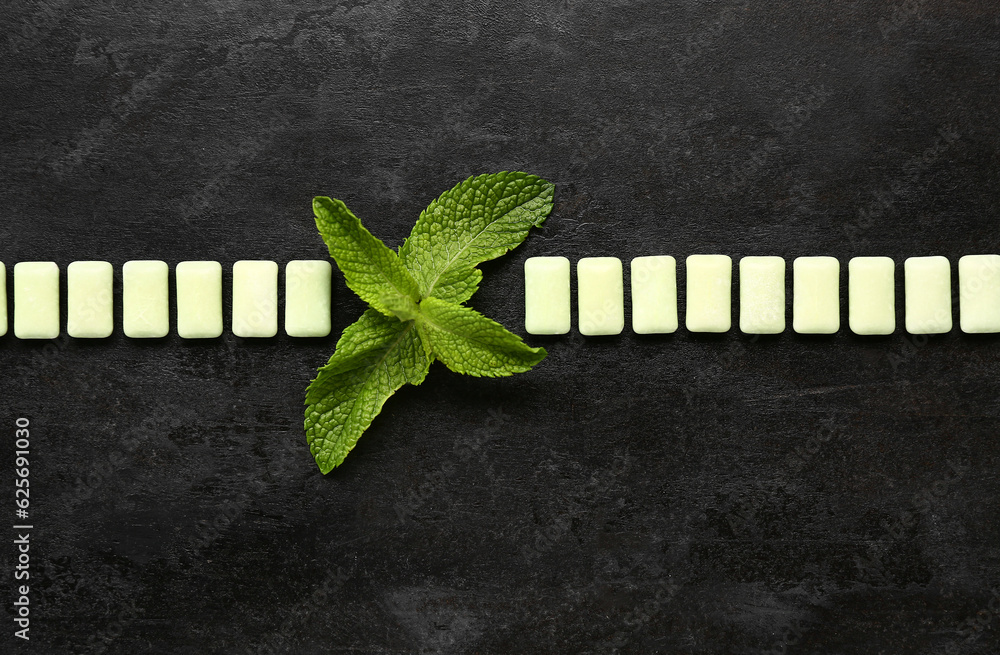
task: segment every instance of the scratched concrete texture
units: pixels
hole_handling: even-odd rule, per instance
[[[785,256],[793,257],[831,254],[842,262],[842,330],[833,336],[664,335],[527,337],[550,356],[529,374],[494,380],[460,377],[435,364],[424,384],[396,393],[342,467],[323,477],[310,458],[301,423],[304,388],[363,306],[334,273],[334,335],[321,339],[128,340],[119,329],[107,340],[0,341],[0,517],[13,522],[13,421],[31,418],[31,641],[13,638],[13,546],[4,538],[2,653],[359,653],[990,654],[1000,652],[1000,338],[955,330],[929,339],[903,333],[902,260],[913,255],[961,256],[1000,249],[1000,6],[991,0],[613,1],[318,2],[14,1],[0,7],[0,255],[9,272],[18,261],[99,259],[115,263],[118,316],[121,264],[132,258],[223,262],[226,303],[234,260],[325,258],[309,209],[313,195],[341,197],[386,243],[398,247],[429,200],[471,174],[512,169],[533,172],[558,184],[554,213],[518,250],[488,265],[472,306],[523,334],[522,264],[530,255],[615,256],[712,254]],[[846,261],[857,255],[887,255],[897,262],[897,332],[887,337],[856,337],[847,330]]]

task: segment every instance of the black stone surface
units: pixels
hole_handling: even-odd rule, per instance
[[[978,653],[1000,653],[999,339],[953,332],[933,338],[858,338],[846,329],[846,261],[856,255],[890,255],[897,261],[898,325],[902,326],[902,259],[999,252],[1000,7],[992,0],[603,2],[109,2],[49,0],[6,2],[0,10],[0,256],[9,271],[17,261],[103,259],[120,266],[129,259],[221,260],[228,287],[233,260],[325,257],[311,218],[311,196],[341,197],[386,242],[396,247],[428,201],[470,174],[510,169],[531,171],[557,183],[557,206],[547,224],[515,252],[489,265],[473,306],[521,332],[523,261],[530,256],[731,254],[834,255],[843,263],[843,329],[833,337],[699,335],[528,338],[551,353],[532,373],[501,380],[464,379],[436,364],[424,385],[397,393],[342,467],[324,478],[311,460],[300,423],[304,387],[363,305],[335,277],[334,337],[315,340],[127,340],[119,330],[108,340],[36,343],[0,337],[1,517],[13,525],[14,419],[31,418],[31,641],[14,638],[13,536],[3,538],[3,653]]]

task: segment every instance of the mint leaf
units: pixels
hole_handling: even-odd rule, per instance
[[[499,324],[462,304],[475,293],[483,276],[477,264],[502,255],[523,241],[531,227],[540,225],[551,211],[554,185],[526,173],[506,172],[470,178],[442,195],[424,211],[397,255],[364,228],[358,218],[340,201],[321,196],[313,199],[316,225],[351,289],[370,305],[360,319],[344,331],[331,358],[306,390],[305,431],[312,455],[324,474],[341,464],[389,397],[404,384],[421,384],[435,358],[454,371],[476,376],[505,376],[528,370],[547,356],[544,349],[530,347]]]
[[[313,208],[317,227],[328,247],[330,253],[343,273],[348,286],[362,299],[385,316],[394,315],[384,300],[394,298],[408,298],[415,302],[420,298],[417,284],[399,260],[397,254],[364,228],[359,220],[345,205],[342,201],[320,196],[313,199]]]
[[[305,430],[310,449],[320,469],[324,474],[341,464],[356,442],[378,414],[386,400],[404,384],[420,384],[426,375],[432,360],[413,322],[403,322],[383,316],[369,308],[358,321],[344,331],[328,364],[318,370],[318,377],[310,383],[306,393]]]
[[[418,304],[408,297],[389,295],[381,296],[380,302],[398,319],[404,321],[408,321],[416,319],[419,315],[419,309]]]
[[[431,296],[456,303],[467,301],[478,287],[482,274],[475,268],[478,264],[502,255],[522,242],[531,228],[540,225],[552,209],[554,185],[536,176],[518,172],[502,172],[495,174],[471,177],[450,190],[445,192],[422,212],[411,233],[400,249],[400,259],[413,275],[422,298]]]
[[[438,281],[431,295],[450,302],[462,303],[468,300],[478,289],[479,284],[483,276],[482,272],[478,268],[470,267],[456,267],[445,273]]]
[[[470,308],[431,297],[420,302],[420,316],[416,322],[419,332],[438,360],[457,373],[479,376],[498,377],[526,371],[542,360],[547,354],[543,348],[532,348],[523,343],[520,337],[508,331],[504,327]]]

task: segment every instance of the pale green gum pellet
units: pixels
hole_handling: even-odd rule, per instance
[[[848,263],[849,325],[851,331],[859,335],[889,335],[895,330],[895,312],[894,261],[887,257],[854,257]]]
[[[691,255],[686,260],[686,304],[685,327],[692,332],[722,333],[731,329],[731,303],[732,261],[730,257],[725,255]]]
[[[580,259],[577,264],[578,298],[578,320],[580,333],[586,336],[603,336],[620,334],[624,327],[623,265],[620,259],[613,257],[591,257]]]
[[[6,269],[4,264],[0,261],[0,337],[6,335],[8,328],[7,302],[6,283]]]
[[[287,263],[285,269],[285,310],[284,321],[286,334],[293,337],[325,337],[331,333],[331,293],[332,265],[326,260],[294,260]]]
[[[277,335],[277,287],[278,265],[273,261],[257,261],[243,260],[236,262],[233,266],[232,330],[234,335],[245,338],[269,338]]]
[[[912,334],[941,334],[951,331],[953,324],[951,305],[951,273],[949,261],[944,256],[910,257],[904,261],[905,319],[906,331]]]
[[[835,257],[821,256],[799,257],[793,261],[793,330],[800,334],[832,334],[837,332],[840,327],[839,284],[840,263]]]
[[[136,260],[127,262],[122,266],[123,286],[123,331],[126,336],[132,338],[160,338],[169,334],[169,269],[165,262],[157,260]]]
[[[102,261],[74,261],[67,266],[67,335],[76,338],[106,338],[112,334],[114,327],[113,304],[113,267],[111,263]]]
[[[59,268],[55,262],[21,262],[14,265],[14,334],[19,339],[53,339],[59,336],[60,330],[59,285]]]
[[[676,259],[671,256],[644,256],[633,258],[630,265],[632,312],[632,330],[638,334],[672,333],[678,329],[676,273]]]
[[[785,330],[785,260],[780,256],[748,256],[741,259],[739,265],[740,313],[740,331],[749,334],[779,334]]]
[[[568,333],[571,326],[570,262],[566,257],[534,257],[527,259],[524,266],[525,284],[525,332],[537,335],[555,335]]]
[[[185,261],[177,264],[175,269],[177,316],[177,334],[183,339],[203,339],[220,337],[223,331],[222,290],[222,268],[220,262],[210,261]]]
[[[960,327],[964,333],[1000,333],[1000,255],[990,254],[988,255],[967,255],[960,258],[958,263],[959,281]]]

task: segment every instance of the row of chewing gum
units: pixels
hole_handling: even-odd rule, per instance
[[[799,334],[833,335],[841,329],[840,260],[826,256],[797,257],[792,264],[792,330]],[[896,264],[890,257],[855,257],[848,261],[848,328],[857,335],[888,335],[896,331],[895,282]],[[728,255],[698,254],[686,257],[685,326],[689,332],[722,333],[732,329],[733,261]],[[951,263],[943,256],[910,257],[903,262],[906,331],[912,334],[942,334],[953,330]],[[779,256],[746,256],[739,260],[739,330],[748,334],[780,334],[786,330],[786,261]],[[617,257],[585,257],[576,262],[578,329],[585,337],[621,334],[625,324],[623,265]],[[679,329],[676,260],[669,256],[646,256],[633,259],[630,266],[632,331],[639,334],[671,333]],[[571,264],[566,257],[532,257],[525,262],[525,331],[537,335],[565,334],[571,330]],[[965,255],[958,260],[960,329],[966,333],[1000,333],[1000,255]]]
[[[124,336],[135,339],[165,338],[170,332],[170,268],[166,262],[157,260],[126,261],[122,267],[121,319]],[[115,327],[114,288],[114,269],[111,263],[102,261],[74,261],[66,267],[66,333],[73,338],[98,339],[112,336]],[[214,261],[183,261],[174,268],[177,336],[186,339],[209,339],[221,337],[224,329],[222,264]],[[13,267],[14,307],[14,335],[21,339],[55,339],[61,333],[60,288],[60,267],[54,262],[20,262]],[[294,260],[285,265],[285,333],[293,337],[325,337],[331,333],[331,291],[332,267],[327,260]],[[233,335],[246,338],[266,338],[276,336],[278,329],[278,284],[279,268],[277,262],[244,260],[233,263],[232,327]],[[0,337],[7,332],[6,267],[0,262]]]

